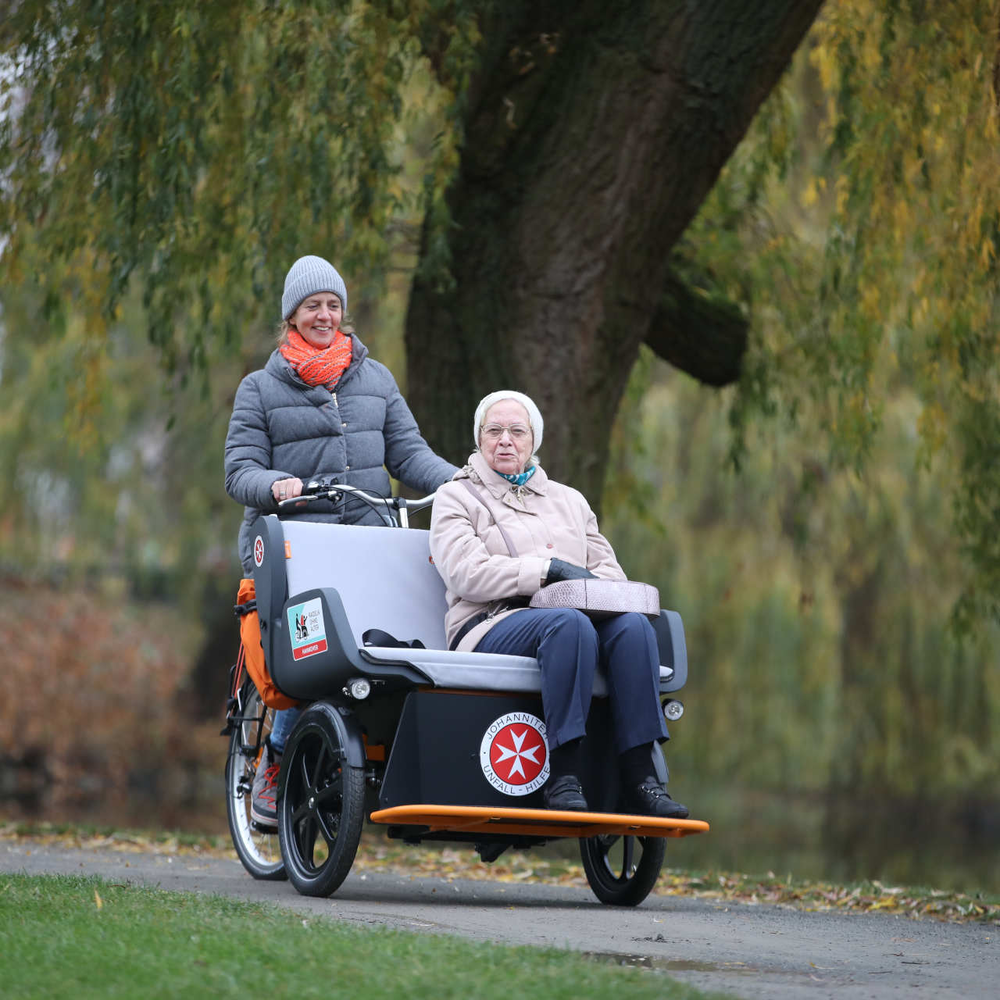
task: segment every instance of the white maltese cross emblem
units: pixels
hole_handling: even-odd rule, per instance
[[[493,787],[508,795],[524,796],[540,788],[548,778],[549,764],[544,722],[531,713],[513,712],[496,719],[487,729],[481,742],[480,761],[483,774]]]

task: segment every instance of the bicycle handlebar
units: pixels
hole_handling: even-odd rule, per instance
[[[426,509],[433,503],[435,493],[415,500],[410,500],[403,497],[386,497],[368,493],[356,487],[346,484],[332,484],[313,481],[304,486],[302,496],[280,500],[277,505],[279,512],[292,510],[316,501],[327,501],[336,504],[345,502],[348,495],[363,501],[382,515],[384,520],[394,527],[408,527],[408,512]]]

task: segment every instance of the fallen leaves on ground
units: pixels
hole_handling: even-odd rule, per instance
[[[888,886],[876,880],[849,887],[817,882],[782,881],[770,873],[763,879],[735,873],[692,872],[664,867],[654,892],[660,894],[751,904],[784,905],[807,911],[880,912],[913,918],[931,918],[955,922],[978,922],[1000,925],[1000,900],[955,892]],[[558,857],[544,857],[529,852],[509,851],[489,866],[481,862],[472,847],[440,846],[410,846],[387,840],[379,832],[365,831],[354,866],[360,875],[378,871],[408,876],[505,882],[537,882],[586,888],[588,883],[581,863]],[[96,831],[81,827],[0,822],[0,843],[20,842],[89,850],[108,850],[159,855],[237,858],[228,837],[111,830]]]

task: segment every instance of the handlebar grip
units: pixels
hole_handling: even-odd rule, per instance
[[[299,496],[279,501],[277,505],[279,511],[300,507],[315,501],[327,500],[333,503],[339,503],[343,496],[343,492],[323,484],[310,483],[303,489],[303,493]]]

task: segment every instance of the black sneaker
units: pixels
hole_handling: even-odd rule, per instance
[[[673,800],[660,783],[654,778],[650,777],[628,789],[626,800],[630,808],[637,814],[653,816],[661,818],[684,819],[690,815],[687,807]]]
[[[252,787],[251,810],[251,819],[259,828],[271,831],[277,830],[277,817],[276,804],[277,780],[282,756],[273,752],[269,741],[265,741],[258,764]]]
[[[578,778],[574,775],[564,775],[548,781],[543,791],[543,799],[546,808],[554,810],[589,811],[589,806],[583,794],[583,790]]]

